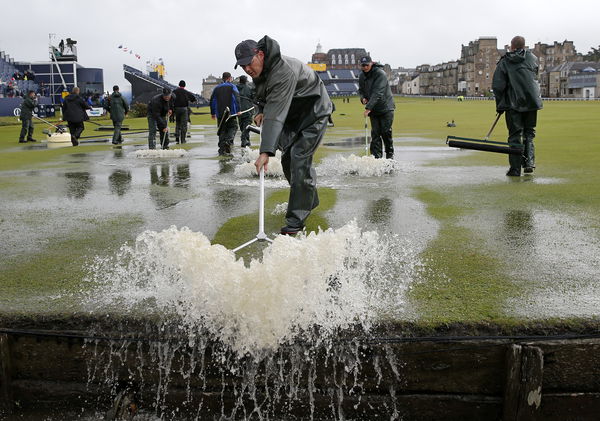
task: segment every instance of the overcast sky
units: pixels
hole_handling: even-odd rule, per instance
[[[48,33],[55,33],[58,39],[69,37],[78,41],[79,63],[86,67],[104,68],[105,89],[110,89],[115,82],[128,91],[129,85],[123,77],[122,67],[123,63],[144,69],[146,60],[163,58],[167,72],[166,79],[175,83],[184,78],[190,90],[200,92],[202,81],[208,74],[220,75],[224,71],[229,71],[236,76],[242,74],[241,69],[233,70],[235,45],[242,40],[250,38],[257,40],[266,34],[279,41],[283,54],[308,62],[319,40],[325,51],[331,48],[361,47],[371,52],[373,59],[394,66],[413,67],[420,64],[434,64],[459,58],[461,45],[483,36],[497,36],[499,48],[508,43],[515,34],[523,35],[530,46],[539,41],[547,43],[568,39],[574,41],[577,51],[584,53],[600,44],[598,25],[600,13],[600,0],[580,0],[573,2],[554,0],[509,0],[496,2],[477,0],[370,1],[350,0],[241,0],[226,2],[151,0],[76,0],[28,0],[23,3],[12,3],[0,26],[0,48],[19,61],[48,61]],[[141,55],[140,60],[118,48],[120,44]]]

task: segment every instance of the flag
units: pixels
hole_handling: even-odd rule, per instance
[[[119,45],[118,48],[120,49],[124,46],[121,45]]]
[[[127,46],[126,48],[125,46],[123,49],[124,52],[127,52],[128,50]]]

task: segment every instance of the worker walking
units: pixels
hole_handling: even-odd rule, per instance
[[[179,83],[179,87],[173,91],[174,97],[174,113],[176,125],[175,132],[175,140],[177,144],[182,143],[186,143],[186,138],[189,114],[189,104],[196,102],[196,97],[190,92],[185,89],[186,83],[183,79]]]
[[[537,119],[537,111],[543,108],[539,86],[536,80],[538,69],[538,61],[535,55],[525,48],[525,38],[516,35],[511,41],[510,51],[500,58],[494,74],[492,86],[496,101],[496,108],[498,113],[505,113],[506,123],[509,132],[508,139],[509,143],[523,144],[523,156],[509,154],[509,161],[510,167],[506,175],[519,177],[523,167],[525,173],[533,173],[535,166],[534,142]]]
[[[173,111],[171,96],[171,91],[167,88],[163,88],[162,93],[154,96],[148,104],[148,108],[147,115],[149,131],[148,141],[149,145],[149,149],[156,149],[156,131],[158,130],[159,134],[160,144],[162,149],[169,149],[168,126],[168,117],[170,117]]]
[[[113,133],[112,144],[119,144],[123,142],[121,133],[122,123],[129,111],[129,106],[127,102],[123,97],[119,91],[119,86],[115,85],[113,88],[113,92],[108,99],[107,110],[110,114],[113,125]]]
[[[238,126],[235,116],[240,110],[240,99],[238,89],[232,82],[233,78],[229,72],[224,72],[222,76],[222,83],[216,86],[213,91],[210,100],[211,118],[217,122],[219,129],[218,154],[221,156],[232,156],[231,149]],[[229,116],[225,111],[229,107]]]
[[[65,97],[62,106],[63,120],[67,121],[69,130],[71,137],[72,146],[78,146],[80,137],[85,128],[84,121],[90,120],[86,110],[91,109],[91,108],[83,99],[80,95],[80,90],[78,87],[74,87],[69,95]]]

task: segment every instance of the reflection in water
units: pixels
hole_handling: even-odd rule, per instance
[[[176,170],[174,176],[174,186],[178,187],[189,188],[190,172],[189,163],[184,163],[182,164],[176,164]]]
[[[382,225],[390,225],[393,209],[393,201],[386,197],[371,202],[367,205],[366,212],[366,217],[367,221],[373,224]]]
[[[123,196],[129,189],[131,185],[132,176],[130,171],[118,169],[112,172],[112,174],[108,177],[111,193],[116,194],[119,196]]]
[[[172,164],[164,163],[162,164],[154,164],[149,167],[150,173],[150,181],[153,186],[168,187],[189,188],[190,176],[190,169],[188,163],[178,164]],[[179,189],[162,189],[150,188],[149,193],[151,198],[156,204],[159,209],[167,208],[175,205],[183,199]]]
[[[67,181],[67,197],[72,198],[81,199],[85,197],[85,196],[93,186],[93,178],[89,172],[69,172],[64,174]]]
[[[114,158],[118,158],[116,159],[122,158],[124,157],[124,153],[122,148],[116,148],[112,150],[114,151],[113,152]]]
[[[531,248],[535,243],[535,231],[534,218],[532,212],[527,210],[510,210],[504,214],[504,227],[506,242],[512,247],[518,248],[525,247]]]
[[[169,164],[155,164],[150,166],[150,174],[151,184],[156,185],[165,186],[169,185]]]

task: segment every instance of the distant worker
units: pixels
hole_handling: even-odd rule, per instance
[[[36,141],[33,137],[34,126],[32,121],[33,117],[34,110],[37,105],[37,100],[36,95],[34,91],[30,90],[27,95],[22,102],[20,107],[21,111],[20,116],[22,126],[19,138],[19,143],[35,142]]]
[[[277,149],[282,150],[281,161],[283,170],[290,187],[290,192],[286,217],[286,225],[280,232],[287,235],[295,235],[304,228],[305,221],[313,209],[317,207],[319,202],[316,186],[316,173],[312,165],[313,156],[325,133],[329,114],[331,114],[332,105],[324,84],[315,71],[297,59],[281,55],[279,43],[265,35],[258,43],[253,40],[247,40],[240,43],[235,47],[236,68],[239,64],[252,79],[255,85],[258,111],[255,121],[257,125],[262,126],[260,154],[255,163],[257,172],[268,169],[269,158],[275,155]]]
[[[239,83],[237,87],[240,97],[240,108],[243,113],[238,118],[239,126],[241,133],[241,147],[250,147],[250,135],[249,131],[246,131],[246,127],[251,124],[254,116],[254,111],[245,112],[250,109],[254,110],[254,90],[247,82],[247,76],[243,75],[239,77]]]
[[[373,62],[370,56],[365,56],[360,59],[360,64],[362,71],[359,77],[359,92],[361,99],[361,103],[365,105],[364,117],[370,117],[371,127],[371,137],[370,152],[376,158],[383,158],[382,141],[385,148],[386,159],[393,159],[394,155],[394,151],[392,133],[392,128],[395,106],[390,86],[382,65]]]
[[[499,61],[494,74],[492,87],[496,101],[496,108],[498,113],[505,113],[506,124],[508,129],[508,143],[524,144],[523,156],[509,154],[510,167],[506,176],[520,176],[522,166],[525,173],[533,173],[535,166],[534,146],[535,130],[537,119],[537,110],[543,109],[539,87],[536,81],[538,70],[538,61],[535,55],[525,48],[525,38],[516,35],[511,41],[510,52],[506,53]]]
[[[175,132],[175,139],[177,144],[182,143],[186,143],[186,138],[189,113],[189,103],[193,103],[196,102],[196,97],[191,93],[185,89],[186,83],[183,79],[179,83],[179,87],[173,91],[175,97],[174,100],[174,112],[176,125]]]
[[[219,132],[218,153],[221,156],[232,156],[231,149],[238,126],[235,116],[240,110],[240,99],[238,89],[232,82],[232,75],[228,72],[224,72],[222,76],[222,83],[216,86],[213,91],[210,99],[211,117],[213,120],[217,120],[218,132]],[[229,107],[229,117],[225,112]]]
[[[160,144],[162,149],[169,149],[168,126],[168,119],[173,112],[172,100],[171,95],[171,90],[164,87],[161,93],[153,97],[148,104],[148,108],[147,115],[149,131],[148,139],[149,149],[156,149],[156,132],[158,129]]]
[[[72,146],[78,146],[80,137],[85,128],[83,122],[89,120],[86,110],[91,109],[91,108],[80,95],[80,90],[78,87],[74,87],[69,95],[65,97],[62,106],[63,120],[67,121],[69,130],[71,137]]]
[[[107,110],[110,114],[114,129],[113,133],[112,144],[121,144],[123,141],[121,133],[122,122],[129,112],[129,107],[127,102],[119,92],[119,86],[115,85],[113,88],[113,92],[108,99],[107,104]]]

